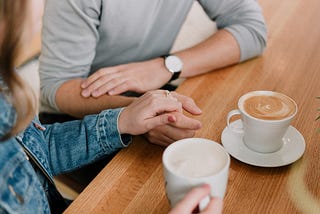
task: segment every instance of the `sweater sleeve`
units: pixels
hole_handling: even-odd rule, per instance
[[[63,82],[71,79],[78,78],[87,77],[90,71],[90,67],[95,55],[95,50],[97,42],[99,38],[98,28],[99,24],[99,18],[101,10],[101,0],[65,0],[61,1],[53,0],[46,0],[45,10],[43,19],[42,40],[42,49],[40,59],[39,69],[41,84],[41,100],[44,105],[52,107],[55,111],[59,111],[55,101],[55,95],[57,90]]]
[[[261,8],[258,3],[254,0],[199,0],[199,2],[202,6],[210,18],[216,22],[218,29],[224,29],[230,32],[234,37],[238,43],[240,50],[240,61],[244,61],[259,55],[262,53],[266,45],[267,39],[267,30]]]

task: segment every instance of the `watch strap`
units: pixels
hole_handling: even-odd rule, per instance
[[[178,79],[181,73],[180,71],[178,72],[174,72],[170,80],[168,81],[170,82],[174,80]]]

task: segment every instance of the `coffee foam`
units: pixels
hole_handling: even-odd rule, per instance
[[[287,97],[280,94],[272,94],[270,95],[254,95],[250,96],[244,100],[243,104],[243,108],[245,112],[246,112],[250,115],[256,118],[266,120],[280,120],[289,117],[295,113],[296,109],[296,107],[292,100]]]
[[[167,161],[169,168],[176,174],[187,177],[192,177],[196,178],[200,177],[204,177],[216,174],[223,169],[226,163],[226,158],[225,154],[220,151],[213,145],[209,145],[205,143],[185,143],[180,145],[173,151],[171,151]]]

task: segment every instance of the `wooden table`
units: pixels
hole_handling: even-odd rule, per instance
[[[269,31],[269,39],[268,46],[263,56],[244,63],[190,79],[186,81],[178,88],[178,92],[192,97],[204,112],[198,119],[202,121],[203,127],[195,136],[211,139],[221,143],[221,134],[226,125],[226,114],[236,107],[236,102],[241,95],[251,90],[273,90],[287,94],[297,102],[299,111],[292,124],[299,130],[306,140],[306,151],[300,160],[288,166],[269,168],[256,167],[245,164],[232,158],[228,184],[223,213],[320,213],[320,134],[317,130],[320,126],[320,121],[315,121],[316,116],[320,114],[317,110],[320,106],[320,100],[315,98],[320,95],[320,29],[319,25],[320,15],[320,0],[314,0],[260,0],[266,19]],[[163,148],[148,143],[140,137],[136,137],[131,145],[127,148],[122,150],[101,172],[69,207],[65,213],[167,213],[170,207],[165,196],[161,159]]]

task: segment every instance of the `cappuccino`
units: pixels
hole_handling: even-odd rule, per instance
[[[285,95],[277,92],[269,91],[252,91],[240,97],[238,104],[238,109],[235,109],[229,112],[227,116],[227,125],[230,130],[238,134],[242,135],[242,140],[248,148],[256,152],[265,153],[269,153],[277,151],[283,146],[283,138],[291,122],[298,110],[296,103],[292,99]],[[236,115],[241,115],[242,128],[235,128],[230,125],[230,119]]]
[[[243,110],[248,114],[255,118],[259,119],[268,120],[281,120],[285,118],[289,117],[295,114],[296,110],[296,106],[294,102],[288,97],[282,94],[276,93],[272,93],[274,94],[266,95],[256,95],[254,94],[244,99],[243,104]]]
[[[170,151],[167,157],[167,164],[168,168],[178,175],[185,177],[191,177],[195,178],[204,177],[210,176],[215,174],[222,170],[225,166],[227,161],[227,156],[223,152],[219,151],[214,143],[190,143],[186,142],[181,144],[174,150]]]

